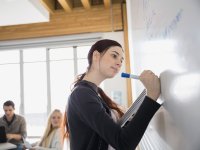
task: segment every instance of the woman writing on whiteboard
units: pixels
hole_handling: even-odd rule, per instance
[[[117,42],[112,40],[105,39],[96,42],[91,48],[88,54],[88,61],[89,65],[87,71],[78,77],[68,101],[67,109],[67,123],[66,125],[70,140],[70,150],[109,150],[113,149],[120,150],[131,150],[135,149],[142,137],[151,119],[160,106],[156,101],[160,94],[160,83],[159,79],[153,72],[149,71],[144,71],[139,77],[140,81],[143,83],[147,90],[147,95],[144,100],[144,101],[132,120],[124,127],[122,128],[116,122],[118,118],[122,117],[123,113],[116,103],[109,98],[103,91],[99,86],[105,79],[112,78],[118,73],[124,60],[122,46]]]

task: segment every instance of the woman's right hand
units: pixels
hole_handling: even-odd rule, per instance
[[[143,84],[147,90],[147,96],[156,101],[160,95],[161,91],[160,79],[151,71],[149,70],[144,70],[139,77],[140,80]]]

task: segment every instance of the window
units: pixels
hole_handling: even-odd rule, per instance
[[[51,49],[49,50],[50,56],[50,69],[51,89],[51,95],[52,109],[59,108],[64,112],[67,101],[68,94],[70,93],[70,86],[74,79],[74,57],[73,52],[74,54],[73,47],[68,47],[70,48],[63,48]]]
[[[0,115],[4,114],[2,107],[3,103],[8,100],[16,101],[15,102],[16,110],[14,110],[18,113],[19,113],[20,103],[20,74],[19,55],[19,51],[14,51],[0,51],[0,77],[1,75],[0,82],[0,102],[1,106],[0,107]]]
[[[74,80],[76,75],[82,73],[86,71],[87,63],[87,54],[89,50],[90,46],[71,46],[73,47],[51,48],[36,48],[16,50],[4,51],[0,51],[0,72],[1,76],[0,81],[0,100],[1,104],[7,100],[13,100],[16,105],[16,113],[19,113],[25,116],[27,124],[28,136],[34,137],[41,136],[44,131],[46,124],[48,113],[57,108],[64,112],[67,103],[67,99],[70,92],[70,87]],[[2,109],[0,109],[0,114],[4,113]]]
[[[28,136],[29,135],[40,136],[44,131],[44,125],[46,124],[47,106],[47,82],[46,61],[46,48],[34,48],[32,49],[24,49],[23,52],[22,62],[23,64],[23,68],[24,98],[24,113],[27,123]]]

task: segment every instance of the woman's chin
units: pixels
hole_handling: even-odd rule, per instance
[[[117,73],[113,73],[109,75],[108,78],[112,78],[116,76]]]

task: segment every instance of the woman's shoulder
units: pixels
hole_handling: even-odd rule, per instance
[[[58,139],[56,140],[61,139],[62,139],[63,133],[62,129],[60,128],[56,128],[55,130],[54,139]]]
[[[88,86],[80,85],[81,86],[77,86],[72,92],[68,98],[68,108],[71,109],[71,108],[75,109],[80,110],[80,108],[88,109],[86,108],[88,108],[88,104],[100,103],[99,97],[97,93],[92,88]]]
[[[60,128],[56,128],[55,131],[56,134],[61,134],[62,133],[62,129]]]
[[[97,92],[98,87],[93,83],[88,81],[82,80],[84,81],[81,81],[75,85],[74,89],[73,89],[72,93],[75,92],[85,92],[83,91],[91,92],[96,94]]]
[[[71,93],[69,98],[75,99],[78,98],[84,98],[85,99],[92,96],[92,97],[96,97],[98,95],[96,91],[92,88],[89,86],[83,85],[79,85],[81,86],[76,86]]]

